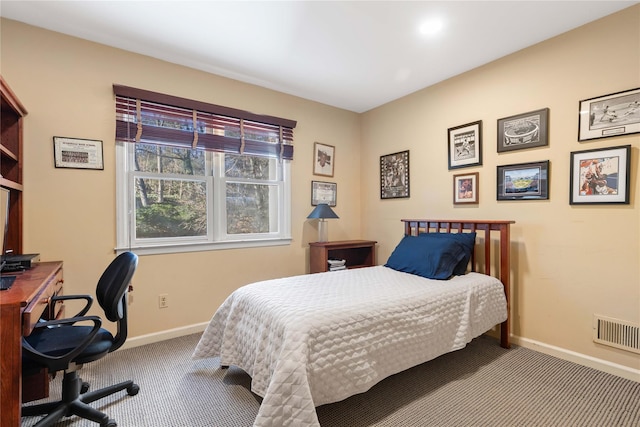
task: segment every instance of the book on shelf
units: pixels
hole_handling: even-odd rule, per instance
[[[342,259],[343,260],[329,259],[328,262],[329,267],[329,271],[333,271],[342,270],[346,269],[346,260]]]

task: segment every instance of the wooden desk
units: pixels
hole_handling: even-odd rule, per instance
[[[21,401],[22,385],[21,381],[22,361],[22,336],[30,335],[34,324],[41,316],[50,317],[56,317],[61,308],[49,306],[49,299],[54,295],[62,292],[63,277],[62,272],[62,262],[43,262],[35,264],[31,269],[22,272],[7,274],[17,276],[13,286],[8,290],[0,291],[0,345],[2,356],[0,363],[0,412],[2,416],[2,427],[19,427],[21,422]]]

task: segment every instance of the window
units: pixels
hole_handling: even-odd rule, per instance
[[[219,115],[212,117],[215,112],[190,110],[179,105],[189,100],[178,99],[171,105],[120,95],[114,85],[116,94],[117,216],[118,250],[134,250],[139,253],[160,253],[285,244],[290,242],[290,164],[292,157],[292,126],[284,130],[282,125],[258,122],[252,114],[251,121]],[[160,95],[137,90],[148,98]],[[214,110],[217,106],[205,105],[206,110]]]

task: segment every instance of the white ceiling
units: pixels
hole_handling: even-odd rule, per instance
[[[0,16],[223,76],[356,112],[363,112],[630,6],[639,1],[270,1],[15,1],[1,0]],[[418,31],[423,22],[434,18],[441,19],[443,29],[433,37],[425,36]]]

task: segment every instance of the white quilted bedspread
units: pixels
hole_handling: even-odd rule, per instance
[[[219,356],[221,365],[236,365],[252,376],[251,391],[264,398],[253,426],[319,426],[314,407],[342,400],[352,395],[364,392],[386,377],[463,347],[473,339],[508,318],[503,285],[493,277],[472,273],[445,281],[431,280],[379,266],[365,268],[297,276],[254,283],[240,288],[227,298],[214,315],[193,354],[194,359]]]

